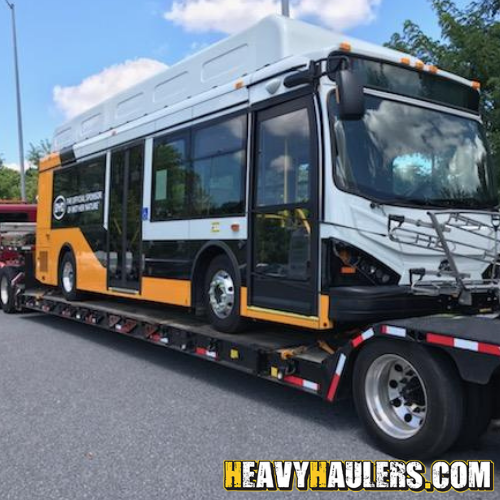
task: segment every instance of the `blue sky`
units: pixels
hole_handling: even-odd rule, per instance
[[[230,30],[247,17],[245,11],[225,10],[220,17],[217,7],[232,9],[239,2],[255,2],[254,6],[265,12],[274,0],[186,0],[192,3],[206,2],[191,9],[179,2],[176,10],[172,10],[173,0],[16,0],[26,149],[29,143],[51,137],[55,127],[65,121],[67,115],[75,112],[76,99],[81,97],[77,86],[85,79],[115,65],[139,59],[150,68],[158,61],[170,65],[203,46],[227,36],[222,30]],[[292,0],[300,3],[297,11],[306,19],[340,28],[347,34],[377,43],[388,41],[392,32],[400,30],[405,19],[411,18],[433,35],[439,34],[428,0]],[[0,0],[0,151],[7,164],[18,163],[14,80],[12,56],[10,13]],[[56,86],[77,88],[58,94],[66,99],[58,104],[54,101],[54,90]],[[326,21],[312,11],[315,5],[327,5]],[[334,4],[350,5],[351,12],[339,13]],[[211,2],[215,4],[210,10],[206,8]],[[468,2],[464,0],[457,2],[460,6]],[[170,11],[170,20],[164,17]],[[236,16],[233,23],[230,16]]]

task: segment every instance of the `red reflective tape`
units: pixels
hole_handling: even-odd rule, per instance
[[[214,351],[209,351],[209,350],[205,348],[198,347],[194,350],[197,355],[204,356],[210,359],[214,360],[218,360],[218,354]]]
[[[500,356],[500,346],[490,345],[492,344],[479,343],[478,348],[478,352],[488,354],[499,356]]]
[[[300,378],[295,376],[289,375],[291,376],[285,376],[283,380],[288,383],[299,386],[303,387],[303,379]]]
[[[426,335],[427,342],[444,346],[453,347],[454,347],[454,338],[452,337],[445,336],[429,333]]]
[[[335,374],[331,382],[327,395],[327,399],[330,403],[334,400],[340,381],[340,375],[336,374]]]
[[[318,383],[301,378],[296,376],[288,375],[283,378],[283,381],[310,391],[319,392],[320,386]]]
[[[364,340],[363,335],[360,335],[352,340],[352,345],[355,349],[356,348],[363,343]]]

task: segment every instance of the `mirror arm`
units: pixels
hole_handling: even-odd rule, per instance
[[[352,63],[351,59],[349,57],[341,55],[335,55],[337,56],[327,58],[327,69],[326,74],[331,80],[335,80],[335,76],[339,71],[343,69],[347,70],[351,69]],[[336,65],[333,67],[330,65],[335,61]]]
[[[311,61],[308,69],[292,74],[288,76],[284,79],[284,84],[286,88],[291,88],[302,85],[309,84],[313,84],[318,78],[322,76],[321,67],[321,61]]]

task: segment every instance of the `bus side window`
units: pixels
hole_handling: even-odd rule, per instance
[[[192,195],[193,205],[193,216],[217,216],[242,214],[244,210],[247,121],[247,116],[240,116],[200,129],[194,133],[193,170],[193,191]]]
[[[188,164],[186,160],[187,154],[187,137],[179,137],[175,139],[162,137],[154,142],[152,202],[152,221],[160,221],[172,219],[179,219],[187,216],[187,194]]]

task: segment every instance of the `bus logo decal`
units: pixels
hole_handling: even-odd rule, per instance
[[[63,219],[66,213],[67,208],[67,204],[66,199],[64,196],[58,196],[55,200],[53,206],[53,214],[55,219],[59,221]]]

